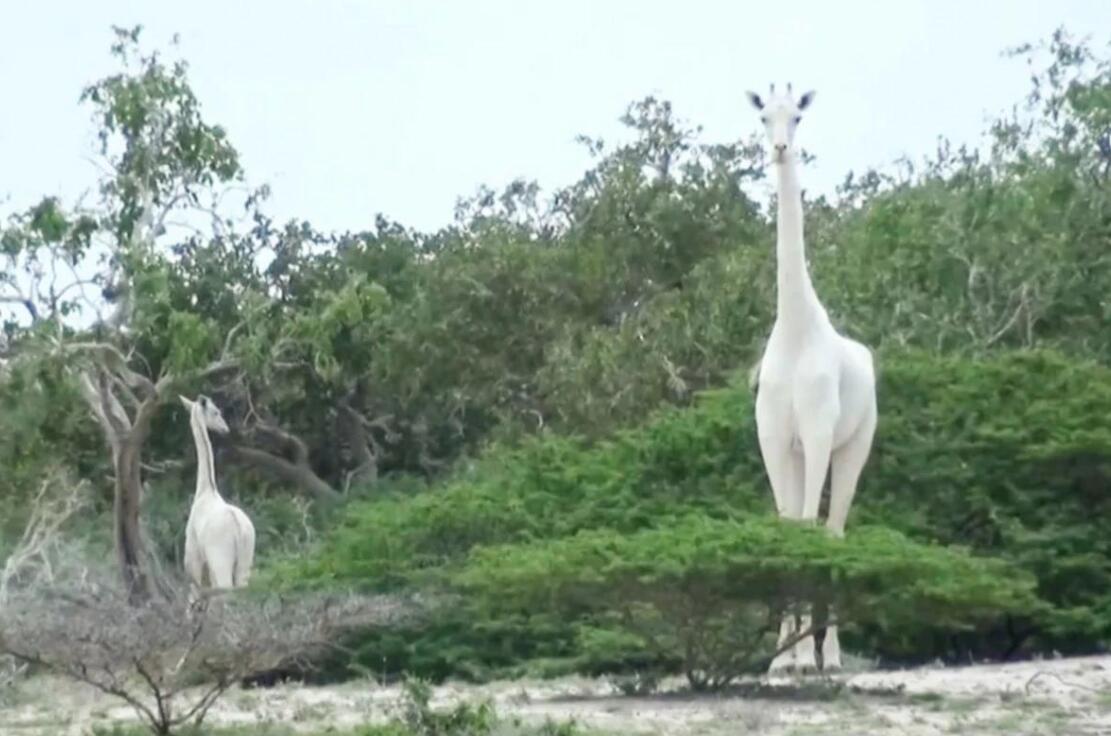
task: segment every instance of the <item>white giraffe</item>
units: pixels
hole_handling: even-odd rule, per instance
[[[184,555],[185,569],[195,589],[211,588],[218,589],[239,588],[247,585],[253,563],[255,540],[255,532],[252,522],[240,508],[225,501],[217,489],[212,448],[208,433],[209,429],[225,435],[229,430],[218,408],[208,397],[201,395],[194,401],[179,397],[188,411],[197,454],[198,469],[195,493],[186,528]]]
[[[816,523],[827,472],[831,487],[827,529],[841,537],[862,468],[870,452],[877,421],[873,358],[869,348],[836,332],[813,287],[807,268],[804,245],[802,201],[794,136],[803,111],[812,103],[814,92],[807,92],[794,101],[789,84],[785,95],[776,95],[773,84],[768,100],[749,92],[749,100],[760,112],[770,143],[777,180],[777,300],[775,321],[759,366],[755,412],[760,448],[780,516]],[[817,670],[814,638],[807,635],[772,661],[771,672]],[[828,625],[822,649],[822,669],[833,670],[842,666],[836,625]],[[811,627],[809,612],[800,616],[786,615],[780,627],[780,644]]]

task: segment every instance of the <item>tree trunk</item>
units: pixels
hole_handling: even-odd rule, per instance
[[[115,460],[115,488],[114,509],[116,546],[123,582],[130,601],[135,605],[144,602],[150,598],[149,580],[144,570],[144,549],[140,531],[141,485],[140,465],[141,449],[129,438],[123,442]]]
[[[363,423],[359,414],[346,404],[340,404],[337,413],[337,428],[345,439],[349,447],[355,467],[346,481],[347,485],[365,484],[373,484],[377,482],[378,476],[378,456],[371,448],[371,439]]]

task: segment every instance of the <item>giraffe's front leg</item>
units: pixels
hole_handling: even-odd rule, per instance
[[[802,518],[805,522],[816,523],[823,489],[828,476],[833,446],[834,431],[839,411],[838,399],[835,393],[835,385],[830,376],[823,374],[802,385],[797,396],[799,416],[799,435],[805,457],[803,490]],[[801,672],[817,672],[817,654],[813,632],[813,621],[810,601],[800,616],[800,633],[806,634],[799,642],[796,665]]]
[[[831,623],[827,626],[825,636],[822,647],[822,670],[825,672],[836,672],[842,670],[842,660],[837,628],[836,624]],[[830,611],[830,619],[832,622],[833,611],[831,606]]]
[[[802,613],[799,617],[798,633],[811,632],[806,634],[796,643],[795,658],[795,671],[800,674],[811,674],[817,672],[817,655],[815,641],[812,630],[813,625],[810,605],[806,604]]]
[[[788,406],[777,400],[774,392],[765,390],[757,397],[756,412],[760,448],[775,500],[777,511],[782,518],[797,519],[801,516],[803,503],[803,456],[797,451],[791,414]],[[783,649],[774,657],[768,671],[772,675],[793,672],[796,668],[798,642],[791,644],[784,649],[785,645],[796,637],[798,629],[798,617],[796,611],[788,609],[781,620],[777,649]]]
[[[791,610],[784,613],[780,626],[780,631],[776,647],[779,652],[773,659],[767,673],[772,676],[791,673],[795,668],[795,643],[785,647],[783,646],[795,636],[797,625],[797,618]]]

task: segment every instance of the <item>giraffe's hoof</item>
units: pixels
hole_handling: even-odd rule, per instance
[[[781,655],[774,659],[769,667],[768,672],[769,676],[783,677],[792,675],[795,669],[794,657]]]

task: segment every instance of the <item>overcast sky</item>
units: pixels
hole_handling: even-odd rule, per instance
[[[574,135],[620,136],[618,118],[628,103],[650,93],[672,101],[680,117],[705,127],[707,140],[730,141],[755,131],[758,121],[741,94],[748,87],[762,92],[772,80],[819,92],[798,137],[819,159],[804,185],[813,191],[830,191],[848,170],[887,165],[903,153],[918,157],[933,149],[940,133],[957,141],[978,142],[988,116],[1003,110],[1026,93],[1028,81],[1022,60],[1002,58],[1003,48],[1048,36],[1059,24],[1104,44],[1111,33],[1111,0],[938,0],[782,2],[622,0],[494,1],[198,1],[161,3],[120,0],[9,2],[0,23],[0,215],[28,205],[46,193],[72,199],[95,183],[91,111],[76,104],[82,86],[113,70],[110,25],[144,24],[146,43],[165,48],[176,31],[207,120],[224,125],[243,157],[250,182],[274,187],[270,210],[280,218],[303,217],[324,230],[369,228],[378,212],[417,228],[433,229],[450,221],[455,200],[483,183],[499,186],[518,176],[538,179],[547,190],[573,181],[588,163]]]

